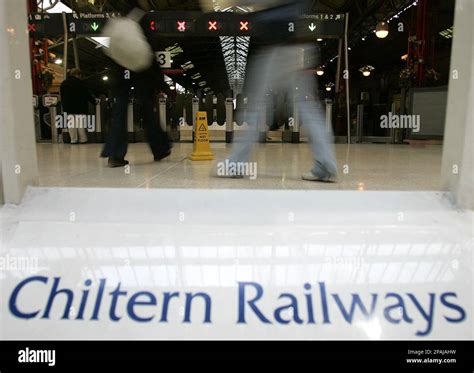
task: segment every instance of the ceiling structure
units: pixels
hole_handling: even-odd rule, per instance
[[[207,92],[227,92],[230,88],[238,92],[242,87],[245,76],[247,55],[253,44],[251,38],[221,37],[183,37],[171,38],[167,37],[165,41],[159,37],[154,42],[155,51],[173,47],[183,51],[173,57],[173,68],[180,68],[190,61],[194,66],[193,70],[186,71],[186,75],[171,75],[172,79],[189,90],[194,91],[203,82],[207,83],[202,88],[207,88]],[[389,19],[412,4],[415,0],[313,0],[313,12],[342,13],[349,13],[349,44],[354,51],[366,38],[371,37],[375,24],[379,21]],[[96,77],[97,84],[103,84],[99,76],[107,69],[108,61],[104,54],[98,50],[97,45],[83,39],[78,41],[77,46],[79,52],[81,68],[91,77],[91,82]],[[130,2],[126,0],[62,0],[63,3],[76,11],[89,12],[125,11],[129,9]],[[149,5],[154,11],[179,10],[201,11],[202,0],[197,0],[148,0]],[[326,40],[321,43],[322,63],[329,63],[337,54],[337,40]],[[253,9],[246,7],[226,7],[222,0],[208,0],[209,6],[216,10],[245,12]],[[70,52],[69,66],[73,66],[74,60]],[[376,55],[380,55],[374,43],[375,47],[370,50]],[[192,79],[197,73],[202,77],[198,79]],[[452,14],[448,14],[446,18],[451,19],[452,22]],[[448,0],[444,3],[451,3],[455,0]],[[402,42],[406,43],[406,39],[401,38]],[[448,24],[445,28],[452,26]]]

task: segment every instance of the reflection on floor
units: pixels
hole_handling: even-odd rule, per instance
[[[472,211],[459,211],[452,207],[446,194],[435,192],[326,191],[162,189],[32,188],[20,206],[4,206],[0,211],[1,256],[12,258],[37,258],[37,267],[0,271],[2,292],[0,303],[0,339],[172,339],[267,339],[472,339],[473,229]],[[97,167],[81,162],[84,182],[92,182],[91,175],[111,175],[116,171],[103,168],[84,149],[75,149]],[[174,157],[169,163],[179,177],[189,169],[192,175],[205,169],[204,163],[190,166]],[[42,277],[20,289],[13,303],[9,301],[22,280],[35,274]],[[22,312],[40,312],[28,319],[12,316],[12,304]],[[152,170],[167,166],[143,165],[140,178],[152,177]],[[48,299],[55,300],[48,319],[43,317]],[[54,280],[60,289],[71,290],[52,298]],[[174,292],[176,296],[164,307],[166,296]],[[119,288],[122,293],[113,302],[111,294]],[[101,303],[95,319],[91,319],[99,298]],[[82,294],[88,291],[90,297],[81,305]],[[196,295],[191,307],[186,294]],[[60,161],[66,174],[67,156]],[[119,320],[111,320],[113,314],[119,315]],[[73,302],[65,307],[68,296]],[[130,158],[139,164],[145,160]],[[149,319],[138,322],[137,317]]]
[[[292,144],[270,143],[257,145],[253,161],[257,162],[257,178],[252,180],[221,179],[209,176],[214,162],[192,162],[186,158],[192,153],[192,143],[176,143],[171,157],[158,163],[153,162],[152,157],[147,145],[143,143],[130,144],[127,159],[131,162],[130,173],[125,173],[123,169],[110,169],[105,167],[106,161],[98,157],[101,148],[100,144],[75,145],[59,144],[61,145],[38,144],[38,154],[41,186],[115,187],[164,188],[216,188],[259,189],[327,189],[360,190],[438,190],[442,147],[438,145],[421,146],[374,144],[347,145],[337,144],[336,149],[339,172],[339,182],[334,184],[307,182],[301,180],[301,175],[311,167],[312,158],[307,144]],[[212,147],[217,159],[223,159],[229,152],[231,146],[224,143],[212,143]]]

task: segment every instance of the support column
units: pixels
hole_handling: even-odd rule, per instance
[[[226,130],[225,139],[226,143],[231,143],[233,142],[234,134],[234,116],[233,99],[231,98],[226,98],[225,104],[226,106]]]
[[[29,55],[29,45],[27,29],[27,2],[14,0],[1,0],[0,5],[0,75],[1,79],[0,102],[0,113],[2,113],[2,119],[0,141],[0,203],[19,203],[28,185],[37,185],[38,176],[35,135],[32,100],[32,85]]]
[[[474,120],[474,110],[473,106],[474,98],[474,39],[473,35],[474,11],[474,3],[470,0],[457,0],[455,7],[454,33],[451,60],[451,70],[448,94],[448,101],[443,149],[442,170],[442,189],[451,192],[458,207],[468,209],[474,209],[474,154],[473,150],[474,138],[473,134]]]

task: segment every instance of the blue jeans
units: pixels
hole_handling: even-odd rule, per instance
[[[124,70],[118,70],[115,77],[117,83],[113,92],[117,102],[113,105],[112,126],[101,154],[102,157],[108,157],[116,159],[124,159],[128,149],[127,117],[129,97],[131,86],[134,85],[136,95],[141,105],[145,134],[152,152],[155,157],[159,157],[171,148],[169,137],[165,131],[163,131],[157,120],[156,114],[154,110],[154,89],[153,82],[151,82],[139,74],[132,74],[131,79],[124,79]]]
[[[246,131],[244,138],[240,141],[236,141],[228,158],[230,162],[248,162],[256,135],[258,117],[262,106],[265,102],[265,95],[271,88],[285,90],[290,98],[294,97],[295,109],[299,113],[301,122],[308,128],[311,149],[315,162],[311,171],[315,174],[320,174],[321,168],[333,175],[337,175],[337,165],[334,153],[332,128],[328,133],[325,124],[325,112],[320,102],[316,99],[317,83],[314,74],[304,74],[302,49],[307,49],[309,45],[301,44],[299,45],[284,45],[270,47],[260,53],[251,60],[248,71],[246,91],[249,97],[246,121],[253,130]],[[305,57],[309,57],[306,52]]]

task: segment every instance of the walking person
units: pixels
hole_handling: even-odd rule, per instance
[[[301,121],[308,129],[311,149],[314,159],[313,167],[301,177],[305,180],[329,182],[337,179],[337,166],[332,143],[333,139],[332,131],[328,132],[325,125],[324,111],[321,102],[314,100],[317,96],[317,83],[315,74],[307,74],[305,70],[316,66],[318,50],[316,44],[292,41],[286,31],[280,32],[270,32],[272,22],[293,21],[304,9],[305,1],[259,0],[246,0],[244,5],[267,8],[267,12],[263,11],[258,15],[254,23],[259,24],[258,17],[262,18],[260,35],[265,39],[265,46],[250,60],[246,75],[245,90],[248,97],[246,122],[255,129],[247,131],[243,139],[234,143],[231,153],[227,160],[227,164],[236,165],[248,162],[256,137],[256,130],[259,114],[266,100],[266,94],[270,89],[285,91],[289,97],[294,97],[294,110],[298,111]],[[304,66],[304,60],[313,62],[314,66]],[[245,175],[236,175],[225,176],[241,177]],[[264,25],[269,25],[268,30]]]
[[[114,70],[113,85],[113,95],[116,99],[113,109],[112,118],[112,126],[100,157],[108,157],[108,167],[123,167],[129,163],[125,158],[128,146],[127,135],[127,114],[129,98],[133,86],[135,95],[139,102],[144,125],[145,134],[155,161],[160,161],[171,154],[171,142],[168,135],[158,123],[155,108],[155,94],[158,89],[169,95],[171,91],[164,81],[164,76],[157,62],[154,60],[145,70],[133,71],[117,64]],[[143,35],[137,35],[135,40],[131,34],[127,35],[127,30],[118,30],[119,39],[122,44],[121,59],[125,56],[126,60],[134,60],[139,62],[135,53],[130,51],[131,47],[146,43],[150,44],[151,35],[146,25],[145,13],[149,8],[146,1],[131,1],[129,5],[132,10],[129,14],[130,19],[134,20],[138,28],[142,30]]]

